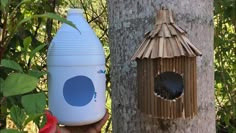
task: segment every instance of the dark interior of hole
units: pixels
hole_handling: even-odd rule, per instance
[[[159,95],[164,98],[167,99],[171,100],[177,98],[182,94],[184,86],[183,83],[183,79],[181,75],[177,73],[173,72],[164,72],[154,78],[155,82],[154,90],[157,95]]]

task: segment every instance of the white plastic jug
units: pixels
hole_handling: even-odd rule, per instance
[[[68,125],[72,126],[77,125],[84,125],[93,123],[98,121],[104,116],[106,111],[105,106],[105,58],[103,49],[101,44],[99,40],[83,16],[83,11],[80,9],[69,9],[67,19],[73,22],[79,30],[79,31],[72,27],[66,24],[62,24],[61,28],[58,31],[52,41],[48,50],[47,62],[48,74],[48,84],[49,108],[52,113],[56,116],[60,124]]]

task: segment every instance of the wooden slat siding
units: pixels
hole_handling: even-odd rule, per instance
[[[190,71],[189,75],[190,73],[190,80],[189,80],[191,88],[190,86],[190,98],[191,104],[190,102],[191,108],[191,119],[193,117],[194,113],[194,99],[193,101],[194,95],[192,94],[194,94],[193,90],[194,92],[194,82],[193,84],[194,80],[193,75],[194,77],[193,72],[193,68],[194,62],[193,64],[194,59],[193,58],[189,58],[190,62],[189,67],[190,65],[189,73]]]
[[[186,117],[189,117],[189,93],[188,95],[189,91],[188,93],[189,88],[188,79],[189,79],[188,72],[188,60],[186,56],[185,58],[185,64],[184,62],[185,66],[185,73],[186,77],[185,80],[186,90],[185,88],[186,92],[185,90],[186,94],[185,92],[186,99],[185,97],[186,107],[185,105],[186,113]]]
[[[187,81],[189,86],[188,90],[189,94],[188,92],[189,98],[189,116],[191,119],[192,115],[192,92],[191,94],[192,88],[192,83],[191,68],[191,58],[190,57],[186,58],[188,59],[188,64],[187,62],[188,68],[188,74],[187,72],[189,79],[188,77],[188,81]]]
[[[162,99],[162,118],[165,118],[165,102],[163,98]]]
[[[166,118],[169,119],[169,110],[170,112],[169,100],[166,101],[167,107],[167,111],[166,109],[167,113],[165,114],[167,114]]]
[[[164,100],[161,96],[161,118],[164,118]],[[165,72],[166,66],[165,67],[166,62],[165,64],[166,61],[163,57],[161,60],[162,65],[161,68],[161,73]]]
[[[161,113],[161,107],[160,109],[161,105],[161,100],[158,96],[157,98],[158,112],[158,116],[160,119]],[[161,59],[158,59],[158,67],[157,71],[158,69],[158,74],[162,73],[161,72]]]
[[[181,100],[180,108],[181,112],[181,117],[184,117],[184,113],[183,104],[184,97],[182,97]]]
[[[140,78],[142,81],[142,95],[143,95],[141,99],[142,99],[142,109],[145,113],[145,106],[146,108],[145,103],[145,96],[146,98],[145,93],[145,86],[146,82],[145,84],[146,81],[143,79],[142,78],[143,76],[144,79],[146,75],[145,74],[146,69],[145,71],[146,67],[145,66],[145,60],[142,60],[142,75]]]
[[[141,92],[142,88],[141,84],[141,80],[139,79],[142,79],[138,77],[141,77],[141,71],[142,69],[141,64],[143,64],[139,61],[137,61],[137,80],[138,94],[138,107],[141,111],[141,104],[142,106],[141,101],[142,101],[141,98]]]
[[[147,69],[147,65],[146,60],[143,60],[144,71],[143,76],[144,74],[143,78],[144,76],[144,85],[143,90],[144,88],[143,93],[144,97],[143,95],[144,98],[143,103],[144,107],[143,105],[144,108],[143,109],[146,114],[147,112],[147,103],[146,105],[147,101],[148,100],[146,100],[148,95],[147,94],[146,85],[147,85],[146,81],[147,83],[146,77],[147,79],[146,71]]]
[[[173,113],[172,108],[173,108],[172,104],[173,106],[172,101],[169,101],[169,118],[172,119],[173,119],[172,115]]]
[[[147,59],[147,79],[146,77],[147,83],[147,88],[146,89],[147,93],[147,97],[146,97],[147,99],[147,103],[146,104],[148,105],[147,112],[149,115],[151,112],[151,106],[152,102],[150,100],[151,91],[150,88],[151,90],[150,81],[150,75],[151,77],[150,73],[151,69],[150,71],[150,59]]]
[[[165,114],[166,112],[165,118],[168,119],[168,112],[169,108],[168,104],[168,100],[165,100],[166,107],[166,111]]]
[[[166,99],[165,101],[165,118],[168,118],[168,111],[169,107],[168,109],[168,103]]]
[[[151,111],[150,114],[153,114],[154,110],[154,96],[153,98],[154,94],[154,90],[153,92],[154,88],[154,87],[153,83],[154,84],[153,80],[153,76],[152,76],[154,71],[153,70],[152,59],[149,59],[150,61],[149,60],[150,64],[149,68],[150,70],[150,101],[151,99],[150,103],[151,107]]]
[[[175,118],[179,118],[178,113],[178,109],[179,109],[177,100],[179,99],[176,99],[175,102],[175,109],[176,107],[175,111],[176,115],[175,113]]]
[[[172,63],[171,66],[171,71],[176,72],[178,71],[176,71],[177,67],[177,63],[176,65],[177,61],[177,58],[175,57],[176,58],[172,58],[171,63]]]
[[[178,111],[179,109],[177,100],[179,99],[176,99],[176,104],[175,102],[176,107],[176,111],[175,109],[176,114],[176,118],[180,117],[178,115],[179,112]]]
[[[161,115],[161,111],[160,104],[161,106],[160,102],[160,98],[158,97],[156,97],[157,101],[157,114],[156,115],[159,119]]]
[[[177,108],[178,106],[177,112],[177,116],[178,118],[181,117],[181,111],[180,107],[181,109],[180,103],[181,105],[181,98],[178,98],[177,103]]]
[[[180,103],[181,105],[181,98],[180,96],[177,100],[177,116],[178,118],[181,117],[181,110],[180,107],[181,109]]]
[[[185,67],[184,61],[184,57],[180,57],[180,67],[181,65],[180,73],[184,74],[182,75],[183,77],[184,89],[183,91],[184,95],[183,102],[183,106],[184,116],[186,114],[185,105],[186,107],[185,96],[186,98],[185,94],[186,86],[185,84],[186,76],[184,73]]]
[[[183,105],[184,95],[181,99],[180,109],[181,111],[181,117],[184,117],[184,112]]]
[[[154,104],[155,108],[154,108],[155,110],[154,113],[156,117],[158,114],[158,107],[159,109],[157,101],[157,97],[155,95],[154,100]],[[158,70],[158,61],[156,58],[154,61],[154,69],[155,73],[154,78],[155,79],[156,74],[157,76]],[[154,89],[153,91],[155,91]],[[155,81],[154,82],[155,84]],[[155,87],[154,88],[155,90]]]
[[[191,59],[193,58],[187,57],[188,59],[188,72],[189,80],[188,78],[189,90],[188,88],[189,94],[188,92],[189,96],[189,116],[191,119],[192,115],[192,111],[193,113],[192,107],[192,102],[193,104],[192,100],[193,102],[192,97],[192,88],[193,90],[192,85],[192,78],[191,71],[192,73],[191,68]]]
[[[141,94],[142,86],[141,88],[140,78],[139,77],[141,76],[140,73],[142,69],[141,66],[141,62],[137,61],[137,79],[138,85],[137,83],[138,91],[138,107],[141,111]]]
[[[185,114],[185,118],[187,115],[187,111],[188,113],[187,108],[187,89],[188,87],[186,83],[187,81],[187,76],[186,71],[187,73],[187,68],[186,63],[183,62],[185,61],[181,62],[184,63],[184,67],[183,66],[184,70],[183,68],[184,72],[184,104]],[[183,58],[184,58],[184,57],[183,56]]]
[[[165,120],[166,116],[166,108],[165,99],[162,100],[163,104],[163,117]]]
[[[140,99],[140,108],[142,112],[146,111],[144,110],[145,106],[144,108],[145,105],[144,104],[144,96],[145,98],[144,92],[144,88],[145,80],[144,80],[140,77],[144,77],[145,76],[144,73],[145,69],[144,71],[145,67],[144,65],[145,61],[140,61],[142,71],[141,69],[140,74],[139,80],[142,82],[141,85],[140,89],[141,93],[142,96],[138,99]]]
[[[145,80],[144,80],[140,77],[145,77],[144,73],[145,69],[144,71],[145,67],[144,65],[145,61],[140,61],[142,71],[141,69],[140,74],[139,80],[143,83],[141,83],[140,91],[142,96],[138,99],[140,99],[140,108],[143,113],[144,111],[145,106],[144,108],[145,105],[144,102],[145,93],[144,95],[144,88]]]
[[[170,71],[169,70],[169,60],[170,59],[166,58],[162,60],[164,60],[164,66],[163,64],[164,68],[164,72]],[[164,108],[164,116],[163,116],[166,120],[167,116],[167,108],[166,99],[163,100]],[[166,44],[165,43],[165,45],[166,45]]]
[[[174,101],[173,100],[171,101],[172,105],[172,118],[174,119],[175,118],[174,115],[175,110],[174,105]]]
[[[172,62],[173,58],[169,58],[169,71],[173,72],[173,66]]]
[[[145,113],[145,106],[146,108],[145,103],[145,96],[146,98],[145,93],[145,86],[146,82],[145,84],[146,81],[143,79],[142,78],[143,76],[144,79],[146,75],[145,74],[146,69],[145,71],[146,67],[145,66],[145,60],[142,60],[142,75],[140,78],[142,81],[142,95],[143,95],[141,99],[142,99],[142,109]]]
[[[150,96],[149,91],[149,79],[148,81],[149,74],[148,76],[149,72],[149,68],[148,70],[149,64],[148,63],[148,59],[145,59],[146,61],[145,65],[146,63],[146,74],[145,72],[146,76],[145,79],[146,81],[145,90],[144,90],[146,94],[145,97],[146,95],[145,99],[146,99],[145,105],[146,103],[146,113],[150,114],[149,113],[149,106],[150,108],[149,97],[150,97],[149,94]]]
[[[182,98],[183,98],[182,96],[179,100],[179,106],[178,104],[179,108],[179,117],[182,117]]]
[[[173,99],[173,117],[175,120],[176,116],[176,103]]]
[[[176,117],[176,102],[177,101],[173,100],[173,114],[174,120]]]
[[[182,117],[186,116],[184,114],[184,97],[182,97],[181,102],[181,108],[182,114],[181,112]]]
[[[151,114],[154,114],[155,112],[155,102],[154,87],[154,73],[153,60],[150,60],[150,86],[151,84],[150,88],[151,94],[150,92],[151,101],[152,105],[151,103]]]
[[[172,118],[172,101],[169,101],[170,111],[169,112],[169,116],[171,120]]]
[[[171,58],[170,63],[170,70],[173,71],[174,69],[173,70],[174,65],[173,62],[174,58]]]
[[[160,98],[160,116],[158,117],[162,118],[163,114],[163,107],[162,98]]]
[[[197,83],[196,79],[197,81],[196,72],[197,74],[196,70],[196,66],[197,68],[196,63],[196,58],[194,58],[193,71],[193,76],[194,82],[193,80],[194,92],[194,113],[196,116],[197,112],[197,84],[196,81]]]
[[[189,117],[190,117],[191,113],[191,107],[190,103],[191,105],[190,100],[190,88],[191,90],[190,86],[191,88],[189,80],[190,78],[190,70],[189,72],[190,68],[190,64],[189,59],[188,57],[185,57],[186,61],[185,63],[187,68],[185,69],[187,70],[185,74],[187,75],[186,83],[187,85],[186,89],[187,91],[186,95],[187,97],[187,111],[186,116]]]
[[[148,64],[147,71],[147,79],[145,80],[149,81],[147,83],[147,88],[148,86],[147,91],[148,95],[147,96],[147,103],[145,104],[148,104],[148,114],[151,114],[151,107],[152,109],[151,104],[152,106],[151,97],[151,92],[152,94],[151,89],[151,75],[150,71],[151,73],[150,64],[150,60],[152,59],[147,59],[147,66]]]
[[[149,70],[150,72],[149,67],[149,59],[146,59],[146,76],[145,80],[147,81],[146,84],[146,90],[145,88],[146,94],[146,103],[145,103],[147,106],[146,110],[147,114],[151,114],[149,113],[150,109],[150,99],[149,101],[150,97],[150,86],[149,88],[150,84],[149,76],[150,78],[149,74]]]
[[[180,117],[179,116],[179,98],[177,98],[176,101],[176,118]]]
[[[171,105],[171,101],[168,101],[168,108],[169,106],[168,115],[168,119],[171,119],[171,107],[172,109]]]
[[[153,77],[154,73],[153,66],[153,60],[151,59],[149,59],[150,61],[149,60],[150,64],[150,90],[151,94],[150,92],[151,102],[150,101],[151,109],[151,114],[154,114],[154,103],[155,105],[154,100],[154,81]]]

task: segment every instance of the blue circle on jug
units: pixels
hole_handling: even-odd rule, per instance
[[[91,102],[95,93],[95,89],[93,83],[91,79],[85,76],[76,76],[67,80],[64,85],[63,90],[63,95],[65,99],[65,101],[69,104],[73,106],[80,106],[78,107],[84,106]]]

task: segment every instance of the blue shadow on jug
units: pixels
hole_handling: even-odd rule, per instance
[[[95,89],[93,83],[91,79],[85,76],[76,76],[67,80],[64,85],[63,90],[63,95],[65,99],[65,101],[69,104],[73,106],[79,106],[79,107],[87,105],[93,98],[95,93]]]

